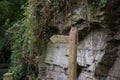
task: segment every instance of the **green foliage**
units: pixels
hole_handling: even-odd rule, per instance
[[[6,46],[6,48],[9,44],[9,39],[8,39],[6,35],[5,37],[5,33],[7,29],[13,25],[13,23],[22,18],[24,16],[21,14],[23,11],[23,9],[21,9],[21,5],[25,5],[24,4],[26,0],[16,0],[18,1],[14,0],[1,0],[0,3],[0,53],[4,53],[5,52],[1,52],[4,46]]]
[[[13,73],[14,75],[14,80],[23,80],[25,77],[26,73],[26,69],[25,62],[23,57],[25,53],[23,55],[23,46],[24,44],[23,43],[25,38],[28,38],[26,37],[27,35],[25,37],[25,31],[26,29],[24,21],[25,23],[25,19],[23,19],[19,21],[14,24],[13,27],[9,28],[7,31],[8,34],[11,35],[12,35],[12,41],[13,39],[11,46],[12,46],[11,49],[12,50],[11,63],[12,64],[9,71]]]
[[[10,28],[7,31],[8,35],[12,35],[12,42],[11,47],[12,45],[11,50],[12,50],[11,63],[12,65],[10,69],[10,72],[14,73],[14,80],[21,80],[22,77],[23,79],[27,76],[24,76],[29,74],[29,69],[28,71],[24,70],[22,69],[24,69],[28,66],[30,67],[32,65],[37,65],[35,64],[36,62],[36,58],[35,54],[36,56],[35,50],[37,49],[35,45],[36,40],[36,36],[34,35],[36,31],[35,29],[37,28],[34,26],[33,16],[34,17],[32,13],[33,9],[33,5],[31,4],[30,6],[30,4],[27,6],[26,7],[24,15],[25,17],[17,22]]]
[[[47,43],[49,40],[50,35],[51,37],[51,33],[53,34],[52,30],[50,30],[50,26],[53,24],[50,24],[51,22],[52,17],[53,17],[54,17],[53,13],[57,12],[57,9],[59,12],[61,8],[64,7],[65,3],[63,6],[62,3],[64,3],[64,0],[63,1],[59,0],[54,0],[50,2],[37,2],[36,4],[34,0],[29,0],[28,3],[28,4],[25,8],[24,18],[15,23],[12,27],[8,29],[7,34],[8,32],[8,36],[12,36],[12,42],[11,46],[12,54],[11,61],[12,59],[12,65],[9,71],[14,73],[14,80],[24,80],[20,78],[24,77],[25,80],[25,77],[30,76],[35,80],[36,77],[37,79],[38,69],[38,61],[39,56],[41,56],[44,50],[45,48],[46,50]],[[67,2],[69,0],[65,1]],[[51,13],[52,15],[51,17]],[[27,70],[24,70],[25,69]]]
[[[88,5],[91,11],[91,14],[94,15],[99,11],[103,11],[101,10],[104,9],[106,4],[107,4],[107,0],[86,0],[88,1]]]
[[[105,7],[105,6],[107,2],[107,0],[87,0],[90,6],[94,9],[101,9],[101,8]]]
[[[11,72],[15,75],[13,75],[13,80],[25,80],[26,72],[27,70],[26,65],[22,65],[18,64],[18,65],[15,66],[15,65],[11,67],[9,72]]]
[[[6,34],[6,30],[9,28],[11,28],[14,23],[20,19],[21,19],[25,16],[23,14],[24,8],[20,6],[24,6],[27,0],[0,0],[0,56],[1,54],[0,59],[0,63],[9,63],[9,61],[7,61],[11,59],[5,59],[7,58],[4,56],[9,56],[11,52],[10,48],[11,44],[10,41],[11,43],[12,37],[11,35],[7,36],[4,34]],[[17,30],[15,29],[14,29],[15,31],[14,32]]]

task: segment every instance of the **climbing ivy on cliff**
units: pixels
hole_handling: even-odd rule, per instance
[[[65,12],[68,8],[69,4],[69,0],[62,1],[60,0],[48,0],[44,1],[40,0],[28,0],[27,6],[25,7],[24,18],[23,18],[18,21],[10,28],[7,31],[8,36],[11,36],[12,41],[11,44],[12,55],[11,58],[11,63],[12,65],[9,71],[13,73],[14,75],[14,80],[20,80],[31,79],[35,80],[38,76],[39,72],[38,64],[40,61],[39,62],[39,57],[42,56],[45,50],[50,37],[51,36],[55,33],[57,33],[55,29],[54,31],[54,25],[53,27],[52,20],[56,15],[56,14],[62,10],[62,8],[65,10],[61,11],[65,13]]]
[[[7,33],[11,33],[12,37],[12,41],[13,40],[11,45],[13,46],[11,47],[12,53],[11,60],[12,65],[10,69],[10,73],[11,71],[14,75],[14,80],[28,79],[29,78],[35,79],[37,77],[38,71],[38,57],[41,53],[43,51],[38,50],[40,49],[42,50],[41,47],[43,46],[41,46],[43,42],[43,37],[46,35],[42,35],[45,33],[45,20],[47,20],[40,15],[43,15],[43,11],[42,13],[41,11],[39,15],[36,11],[36,3],[34,3],[34,0],[29,0],[28,2],[28,6],[25,7],[25,11],[24,15],[25,17],[14,24],[13,27],[8,29]],[[41,8],[43,7],[39,7],[39,9]],[[39,16],[39,20],[38,18]],[[29,76],[31,77],[28,77]]]
[[[0,63],[4,63],[9,62],[4,59],[4,55],[8,56],[8,54],[9,56],[11,52],[10,47],[10,41],[11,41],[10,37],[6,36],[5,34],[7,29],[11,27],[12,27],[13,24],[18,20],[24,17],[23,16],[22,14],[24,10],[22,6],[24,6],[26,2],[26,0],[16,0],[18,1],[14,0],[1,0],[0,3],[0,56],[1,54],[0,59]]]

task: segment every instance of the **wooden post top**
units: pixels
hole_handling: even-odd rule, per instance
[[[5,73],[3,76],[5,77],[10,76],[14,75],[12,74],[14,73]]]

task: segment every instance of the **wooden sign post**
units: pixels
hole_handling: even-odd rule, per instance
[[[76,80],[76,65],[77,51],[77,28],[76,27],[72,27],[70,32],[69,41],[69,55],[68,62],[69,60],[68,65],[68,80]]]
[[[77,60],[76,62],[77,56],[77,28],[76,27],[72,27],[70,33],[70,35],[69,36],[59,35],[54,35],[50,38],[51,42],[56,43],[69,43],[69,52],[68,65],[68,80],[76,80],[76,64]]]
[[[11,73],[5,73],[3,76],[3,80],[13,80],[13,74]]]

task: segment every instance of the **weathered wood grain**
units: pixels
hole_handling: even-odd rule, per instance
[[[76,27],[72,27],[70,32],[69,45],[69,56],[68,61],[69,59],[68,63],[69,61],[68,66],[68,80],[76,80],[76,69],[77,55],[77,28]]]

